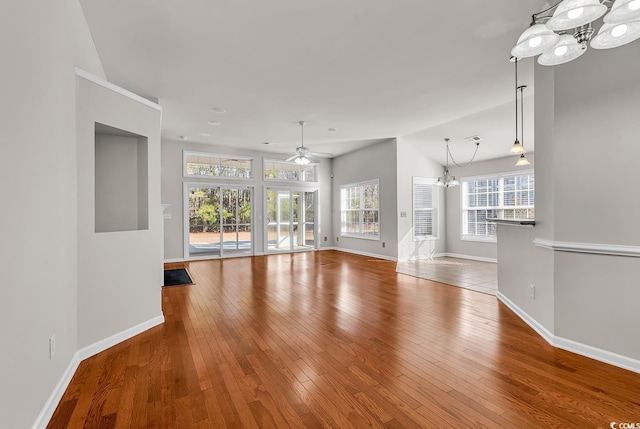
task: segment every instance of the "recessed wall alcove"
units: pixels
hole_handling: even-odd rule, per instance
[[[148,138],[131,132],[95,122],[95,233],[106,232],[141,230],[147,230],[149,225],[148,200]]]

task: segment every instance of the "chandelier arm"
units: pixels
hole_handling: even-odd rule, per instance
[[[477,141],[475,150],[473,155],[471,159],[465,164],[460,164],[455,161],[452,155],[448,146],[447,145],[447,150],[448,154],[451,158],[451,160],[453,164],[461,168],[463,168],[471,164],[475,158],[476,157],[480,142],[478,142]]]

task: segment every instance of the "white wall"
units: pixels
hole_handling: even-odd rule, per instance
[[[172,217],[165,220],[165,240],[164,244],[165,260],[182,260],[188,257],[184,252],[184,225],[183,186],[184,182],[195,183],[231,183],[254,187],[254,250],[256,254],[263,254],[265,250],[263,241],[265,224],[263,220],[264,200],[264,186],[284,186],[304,189],[313,188],[319,188],[318,194],[319,214],[319,248],[333,246],[331,238],[331,171],[332,159],[321,159],[319,166],[319,183],[297,183],[278,181],[265,181],[263,173],[263,159],[286,159],[288,155],[242,150],[231,147],[197,143],[162,140],[162,204],[172,204],[164,211]],[[213,180],[188,177],[183,177],[183,154],[184,150],[189,151],[228,155],[250,156],[254,158],[253,171],[253,179],[248,180],[218,179]],[[327,235],[327,241],[322,240]]]
[[[498,256],[497,243],[465,240],[461,239],[462,206],[461,193],[461,186],[446,189],[446,240],[448,253],[495,260]],[[524,171],[533,169],[535,162],[534,152],[530,152],[525,155],[532,165],[523,167],[515,167],[518,156],[511,156],[487,161],[475,162],[464,168],[450,167],[450,172],[459,179],[468,177]],[[512,142],[505,142],[505,155],[510,148]],[[483,150],[481,145],[479,150]]]
[[[446,231],[446,196],[444,188],[438,188],[437,195],[438,206],[437,217],[437,226],[438,236],[437,240],[413,241],[413,177],[430,178],[436,180],[442,173],[443,167],[437,162],[430,158],[423,145],[418,142],[397,138],[397,210],[398,222],[397,226],[398,232],[398,260],[414,260],[427,258],[433,253],[445,253],[447,248]],[[406,217],[402,217],[400,213],[406,213]]]
[[[333,229],[334,243],[335,247],[350,251],[382,256],[387,258],[396,259],[398,255],[398,230],[397,223],[398,219],[397,206],[397,144],[396,139],[392,139],[337,157],[333,159],[333,181],[332,185]],[[340,187],[343,185],[375,179],[379,179],[380,209],[380,240],[360,239],[340,236],[341,223],[340,218]]]
[[[3,65],[0,69],[0,117],[2,132],[2,156],[0,160],[0,192],[3,202],[0,212],[0,234],[2,241],[0,248],[0,268],[3,274],[0,307],[0,323],[3,327],[0,337],[0,426],[8,428],[26,428],[32,426],[77,350],[77,335],[76,300],[77,288],[75,110],[75,85],[74,66],[80,66],[99,76],[105,75],[77,0],[63,0],[55,2],[4,2],[0,16],[0,49]],[[50,361],[48,353],[48,339],[54,333],[57,341],[56,354]]]

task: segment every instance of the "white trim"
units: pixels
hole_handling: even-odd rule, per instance
[[[498,290],[496,297],[526,323],[548,342],[549,344],[554,345],[554,334],[550,331],[536,320],[530,316],[523,310]]]
[[[166,258],[168,259],[164,259],[164,263],[180,263],[185,262],[187,261],[183,258]]]
[[[77,351],[72,358],[62,376],[53,390],[32,426],[32,429],[45,429],[52,417],[61,399],[77,369],[80,363],[79,353]]]
[[[640,360],[634,359],[605,350],[571,340],[555,336],[553,346],[581,355],[638,373],[640,373]]]
[[[85,79],[103,87],[140,103],[159,111],[162,112],[162,106],[154,102],[105,80],[82,69],[75,66],[74,71],[75,75]]]
[[[161,313],[161,315],[144,322],[76,351],[65,371],[53,390],[32,426],[32,429],[42,429],[46,428],[56,409],[65,391],[73,377],[81,361],[90,357],[113,346],[164,322],[164,317]]]
[[[115,345],[131,338],[145,331],[163,323],[164,323],[164,314],[160,315],[108,337],[83,348],[77,351],[81,361],[105,350]]]
[[[321,250],[333,250],[360,255],[365,256],[377,258],[392,261],[397,262],[397,258],[384,255],[376,254],[365,252],[349,249],[337,247],[334,247],[330,249],[328,248],[324,248]]]
[[[554,347],[566,350],[573,353],[635,372],[640,374],[640,360],[634,359],[592,346],[554,335],[547,329],[537,321],[530,316],[499,291],[496,295],[498,299],[515,313],[519,317]]]
[[[497,259],[495,258],[481,257],[479,256],[459,254],[446,252],[445,253],[441,253],[433,257],[441,257],[443,256],[456,258],[472,260],[484,262],[497,263]]]
[[[620,256],[636,257],[640,257],[640,246],[634,246],[607,244],[586,243],[568,242],[555,241],[537,238],[533,242],[534,245],[540,247],[556,251],[583,253]]]

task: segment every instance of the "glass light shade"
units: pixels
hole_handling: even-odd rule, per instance
[[[459,186],[460,184],[460,182],[454,176],[451,181],[448,182],[447,187],[452,187]]]
[[[442,187],[444,187],[444,184],[440,178],[438,178],[437,183],[436,181],[435,186]]]
[[[522,33],[517,42],[511,51],[511,55],[518,58],[522,58],[533,57],[546,51],[559,42],[560,36],[547,28],[544,24],[534,24]]]
[[[623,23],[640,19],[640,0],[616,0],[608,14],[604,18],[604,22],[607,23],[616,24]]]
[[[296,164],[301,165],[306,165],[310,163],[310,160],[307,158],[303,156],[301,156],[295,159]]]
[[[568,62],[577,58],[586,52],[586,46],[584,47],[578,43],[574,36],[569,34],[561,35],[560,40],[556,46],[541,55],[537,60],[540,65],[551,66],[562,64]]]
[[[556,31],[565,30],[578,27],[589,23],[599,18],[607,12],[607,7],[596,0],[563,0],[556,9],[551,19],[546,24],[549,29]]]
[[[525,153],[524,147],[523,147],[519,141],[519,140],[516,139],[513,145],[509,151],[509,153],[516,154]]]
[[[604,23],[596,36],[592,39],[590,44],[593,49],[606,49],[618,47],[640,38],[640,20],[619,24]]]
[[[525,156],[523,152],[518,160],[515,165],[516,166],[523,166],[530,165],[530,163]]]

